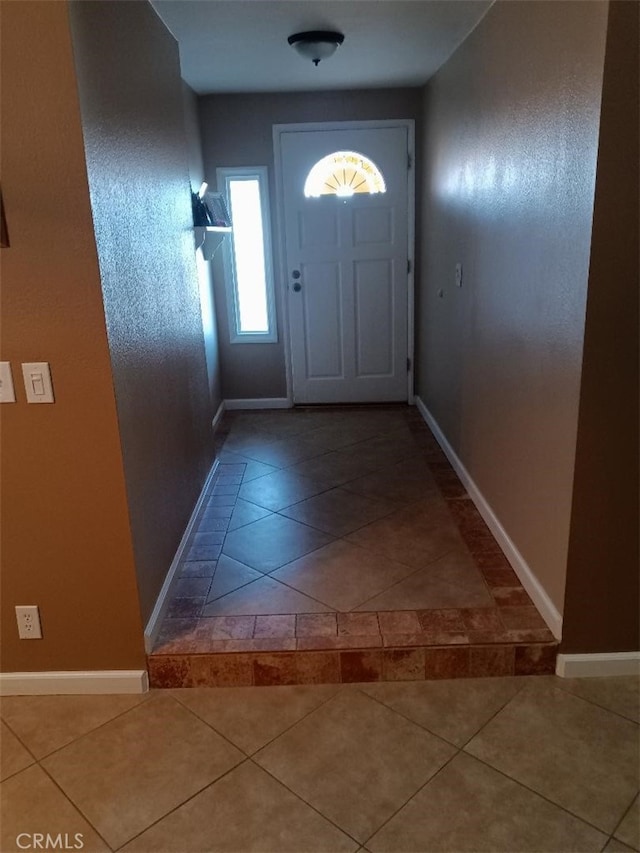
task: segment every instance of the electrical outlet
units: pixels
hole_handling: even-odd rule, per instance
[[[41,639],[42,635],[40,619],[38,606],[35,605],[31,606],[15,606],[19,637],[22,639]]]

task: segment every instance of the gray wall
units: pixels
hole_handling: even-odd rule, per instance
[[[604,2],[560,2],[496,3],[461,47],[427,85],[424,102],[424,202],[421,234],[422,266],[417,333],[419,345],[417,391],[559,612],[563,607],[572,494],[607,11]],[[464,286],[459,290],[453,281],[456,261],[464,264]]]
[[[134,0],[125,3],[72,2],[70,10],[92,208],[104,301],[142,615],[147,620],[213,458],[211,414],[194,246],[181,79],[177,45],[148,3]]]
[[[640,594],[638,457],[639,395],[638,323],[639,313],[639,110],[638,46],[639,4],[615,1],[610,5],[604,78],[602,110],[580,404],[573,501],[569,548],[562,652],[573,653],[633,651],[640,648],[639,602]]]
[[[205,175],[210,184],[214,185],[216,168],[224,166],[267,166],[269,170],[272,236],[276,248],[278,239],[275,195],[272,126],[276,124],[304,122],[418,118],[420,109],[420,89],[389,89],[383,90],[235,95],[210,95],[199,99]],[[284,345],[282,330],[282,283],[279,279],[279,265],[275,263],[276,289],[276,303],[278,315],[278,342],[273,344],[230,344],[221,251],[214,260],[215,296],[219,321],[223,395],[226,399],[241,398],[286,397],[286,383]]]
[[[206,362],[212,412],[216,412],[222,400],[220,366],[217,323],[213,291],[213,283],[212,264],[204,259],[201,251],[196,251],[196,258]],[[193,190],[197,193],[204,179],[204,171],[198,114],[197,96],[189,86],[183,82],[183,93],[186,139],[187,137],[190,182]]]

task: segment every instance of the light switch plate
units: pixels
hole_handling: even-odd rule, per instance
[[[0,403],[11,403],[16,401],[13,381],[10,362],[0,362]]]
[[[462,263],[457,263],[455,270],[455,281],[457,287],[462,287],[463,281],[463,268]]]
[[[22,363],[22,369],[26,394],[28,403],[54,403],[54,398],[50,370],[48,362],[39,362],[37,363]]]

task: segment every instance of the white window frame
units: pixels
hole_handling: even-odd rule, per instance
[[[243,180],[257,179],[259,187],[263,236],[265,282],[268,328],[267,332],[241,332],[239,328],[239,317],[234,244],[232,230],[223,246],[224,278],[228,312],[230,343],[273,343],[278,341],[274,285],[268,178],[268,169],[264,166],[257,167],[219,167],[216,171],[218,191],[223,193],[232,217],[228,188],[231,180]]]

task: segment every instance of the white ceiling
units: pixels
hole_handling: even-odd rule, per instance
[[[423,85],[447,59],[487,12],[494,0],[307,0],[151,0],[152,4],[179,44],[183,78],[198,93],[288,91],[359,88],[385,88]],[[314,67],[310,61],[302,59],[287,43],[287,37],[293,33],[314,29],[338,30],[345,35],[345,41],[334,56]]]

